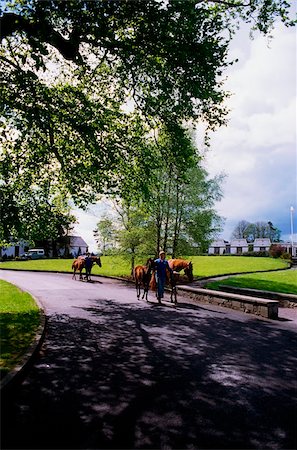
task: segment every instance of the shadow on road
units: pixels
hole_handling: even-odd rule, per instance
[[[2,399],[2,448],[70,448],[83,448],[214,449],[285,449],[296,448],[296,426],[297,334],[291,331],[275,328],[266,322],[253,320],[241,321],[232,320],[223,314],[199,308],[153,308],[141,302],[127,305],[120,305],[112,301],[97,301],[92,308],[84,309],[85,319],[74,318],[67,315],[50,316],[46,341],[39,358],[26,380],[13,398]]]

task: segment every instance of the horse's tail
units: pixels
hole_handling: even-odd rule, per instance
[[[72,269],[75,269],[76,265],[77,264],[75,264],[77,260],[74,260],[72,264]]]

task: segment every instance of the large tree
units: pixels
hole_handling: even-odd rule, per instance
[[[225,122],[226,112],[223,105],[225,95],[222,82],[222,73],[229,63],[227,56],[228,44],[239,20],[243,19],[267,34],[277,16],[288,26],[292,23],[288,17],[289,3],[282,0],[219,1],[179,0],[99,0],[89,1],[67,0],[13,0],[1,3],[0,25],[2,46],[0,54],[1,108],[1,128],[0,183],[13,213],[17,197],[12,198],[11,181],[5,173],[7,162],[13,167],[12,177],[23,177],[29,192],[42,189],[48,183],[54,184],[56,189],[66,189],[77,204],[82,206],[95,199],[97,193],[131,192],[147,192],[150,181],[149,170],[157,161],[148,151],[147,141],[153,138],[151,131],[162,124],[181,124],[183,120],[202,119],[212,128]]]

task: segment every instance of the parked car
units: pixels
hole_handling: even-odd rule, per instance
[[[21,254],[21,259],[41,259],[45,257],[45,253],[44,249],[43,249],[37,248],[39,249],[29,249],[28,252],[27,252],[22,255]]]

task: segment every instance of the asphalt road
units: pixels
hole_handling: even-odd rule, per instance
[[[297,397],[297,329],[290,321],[271,321],[213,306],[185,304],[181,299],[177,308],[138,301],[134,289],[123,282],[104,279],[95,283],[73,281],[70,275],[0,271],[0,277],[29,291],[43,303],[48,319],[46,338],[40,354],[26,379],[12,397],[2,399],[2,448],[35,449],[270,449],[296,449]],[[155,300],[150,292],[151,302]]]

